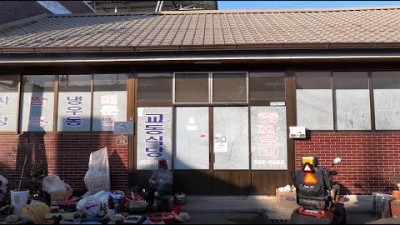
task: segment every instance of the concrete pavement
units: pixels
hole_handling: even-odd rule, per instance
[[[294,204],[284,205],[278,203],[275,196],[186,196],[186,205],[182,205],[182,211],[190,214],[191,220],[186,224],[275,224],[290,224],[290,216],[293,210],[298,205]],[[343,200],[347,214],[347,224],[400,224],[400,219],[392,217],[386,218],[381,218],[372,216],[372,196],[367,195],[353,196],[344,196]]]

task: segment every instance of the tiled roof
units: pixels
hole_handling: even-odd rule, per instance
[[[101,15],[97,14],[63,15],[54,15],[0,30],[0,51],[4,53],[9,51],[30,52],[51,51],[56,52],[75,51],[91,51],[96,48],[105,51],[119,51],[123,48],[136,51],[154,49],[158,50],[179,49],[209,49],[234,48],[239,49],[298,48],[336,48],[350,44],[362,47],[390,46],[400,47],[400,8],[394,8],[319,10],[285,11],[247,10],[237,11],[221,11],[166,12],[159,14],[121,14]]]

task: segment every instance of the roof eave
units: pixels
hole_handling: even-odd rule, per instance
[[[160,46],[114,46],[92,47],[4,47],[0,48],[0,54],[13,54],[17,53],[22,54],[24,53],[29,54],[33,53],[37,54],[48,53],[121,53],[128,52],[133,53],[138,52],[142,53],[149,52],[176,52],[197,51],[209,52],[225,50],[227,51],[232,50],[311,50],[326,50],[330,49],[334,50],[345,49],[400,49],[400,43],[310,43],[282,43],[278,44],[262,44],[240,45],[182,45]]]

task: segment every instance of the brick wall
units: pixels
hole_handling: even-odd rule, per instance
[[[111,185],[111,188],[115,190],[119,189],[124,191],[128,186],[128,145],[116,145],[116,136],[112,135],[96,134],[81,134],[77,135],[67,134],[62,135],[56,134],[47,134],[43,135],[37,134],[23,134],[19,135],[0,135],[0,174],[4,176],[9,180],[11,185],[17,184],[25,157],[27,155],[26,171],[24,175],[29,175],[33,165],[39,165],[40,162],[44,162],[47,166],[48,174],[53,174],[57,175],[74,189],[86,190],[84,182],[84,177],[88,169],[88,165],[90,153],[104,147],[108,147]]]
[[[46,162],[49,174],[56,174],[74,189],[85,189],[84,178],[88,165],[90,153],[104,147],[108,147],[110,168],[110,174],[112,189],[126,189],[128,185],[128,146],[122,145],[116,145],[116,136],[101,134],[81,134],[77,135],[67,134],[60,135],[52,134],[39,135],[35,134],[24,134],[20,135],[0,135],[0,174],[6,177],[14,185],[18,183],[18,178],[21,171],[25,155],[28,155],[26,175],[31,171],[29,167],[34,161],[38,165],[40,161]],[[300,157],[306,155],[314,155],[318,157],[321,166],[329,166],[334,157],[342,157],[342,163],[335,168],[340,173],[334,178],[345,187],[344,192],[348,194],[370,194],[374,192],[391,193],[396,187],[392,182],[396,176],[400,182],[400,132],[347,132],[343,133],[325,132],[310,132],[310,138],[295,141],[296,156],[296,168],[300,168]]]
[[[342,162],[340,165],[331,167],[340,173],[334,179],[343,185],[345,189],[342,193],[353,194],[370,194],[374,192],[391,193],[392,190],[397,189],[393,182],[396,176],[400,183],[400,132],[348,132],[344,133],[324,132],[310,132],[310,138],[303,140],[295,140],[295,156],[296,168],[300,168],[300,156],[313,155],[318,157],[320,166],[329,166],[335,157],[342,157]]]

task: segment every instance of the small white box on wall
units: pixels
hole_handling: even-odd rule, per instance
[[[299,139],[305,139],[306,137],[306,128],[303,126],[290,126],[289,129],[289,136],[290,138]]]

